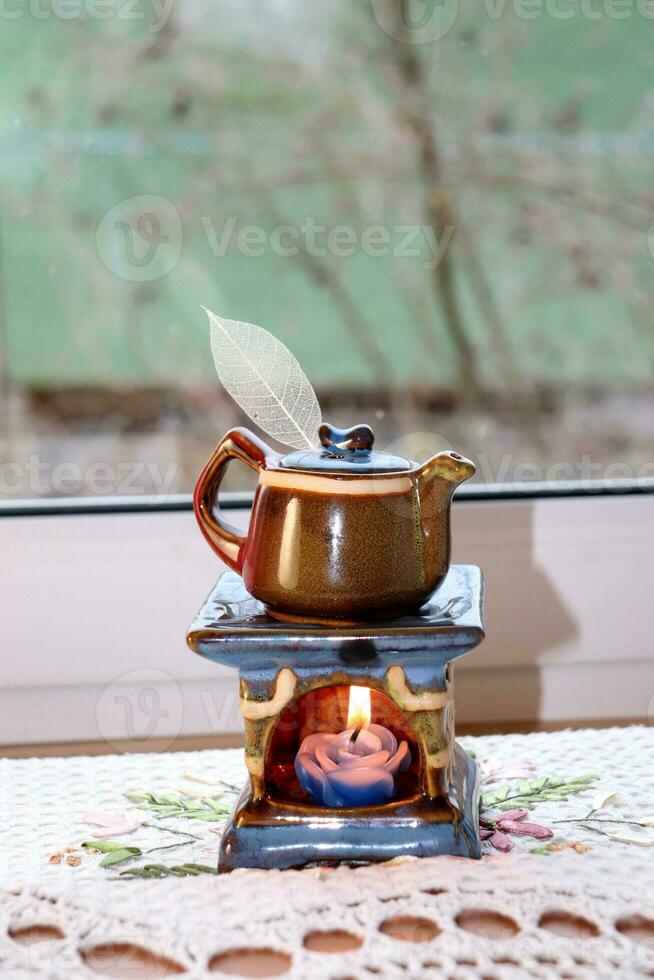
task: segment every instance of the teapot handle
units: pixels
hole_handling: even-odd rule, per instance
[[[239,533],[238,529],[224,520],[217,508],[217,494],[229,463],[234,459],[246,464],[257,472],[266,468],[266,464],[276,461],[277,455],[261,440],[247,429],[239,427],[228,432],[219,443],[199,479],[194,493],[194,511],[201,530],[210,546],[228,566],[240,574],[242,570],[242,551],[248,537]]]

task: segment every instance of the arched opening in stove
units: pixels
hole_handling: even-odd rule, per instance
[[[288,803],[324,805],[323,801],[315,798],[302,786],[296,770],[295,761],[301,746],[307,736],[323,733],[334,736],[348,732],[352,733],[349,739],[345,736],[334,746],[328,743],[328,751],[337,766],[343,762],[346,768],[353,750],[352,736],[358,740],[370,725],[369,734],[376,737],[381,734],[379,726],[387,730],[397,744],[396,751],[404,753],[401,743],[405,742],[411,761],[403,758],[401,766],[393,775],[394,787],[390,802],[412,799],[420,792],[421,757],[416,738],[411,726],[411,716],[401,710],[385,693],[365,686],[339,684],[319,687],[293,701],[281,714],[270,739],[265,767],[267,795],[273,800]],[[381,768],[392,763],[392,757],[384,759],[383,752],[391,743],[382,735],[383,745],[379,748],[371,737],[369,741],[369,752],[376,753]],[[369,694],[369,717],[366,714]],[[338,756],[341,747],[345,753]]]

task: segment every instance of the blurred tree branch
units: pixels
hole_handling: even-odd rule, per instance
[[[407,31],[402,13],[402,0],[385,0],[389,21],[395,25],[394,37],[388,36],[388,49],[390,57],[404,88],[401,99],[395,108],[403,129],[410,130],[416,145],[420,173],[424,186],[423,204],[426,222],[432,229],[437,241],[441,241],[447,230],[453,228],[456,236],[459,221],[451,196],[446,189],[442,178],[441,161],[435,129],[429,107],[428,81],[418,50]],[[445,325],[457,355],[460,397],[482,404],[486,399],[476,351],[468,335],[460,305],[450,243],[431,273],[437,300],[443,315]]]

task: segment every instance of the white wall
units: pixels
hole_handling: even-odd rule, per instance
[[[157,737],[239,730],[235,675],[194,655],[185,648],[184,633],[220,571],[220,564],[201,538],[190,512],[1,518],[0,525],[2,642],[0,708],[0,744],[104,739],[110,742],[137,735]],[[456,670],[457,718],[466,722],[645,718],[654,707],[654,659],[651,655],[654,549],[653,495],[454,503],[454,561],[480,563],[487,582],[487,639],[481,647],[459,662]],[[244,511],[232,519],[245,524],[249,515]]]

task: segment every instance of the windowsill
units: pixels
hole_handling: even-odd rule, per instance
[[[185,632],[223,567],[200,535],[187,505],[175,512],[86,513],[74,521],[62,515],[9,517],[0,523],[5,603],[3,688],[0,692],[0,743],[7,745],[104,741],[108,752],[132,733],[125,730],[131,709],[135,736],[148,728],[152,719],[140,712],[137,696],[146,681],[160,700],[161,713],[150,735],[172,746],[182,737],[239,735],[238,687],[234,673],[193,656],[185,647]],[[472,500],[457,496],[453,510],[453,562],[480,564],[486,577],[486,641],[455,669],[458,725],[528,726],[642,721],[653,711],[654,665],[651,656],[651,569],[654,562],[654,527],[650,497],[640,494],[583,497]],[[245,527],[249,511],[236,510],[229,520]]]

